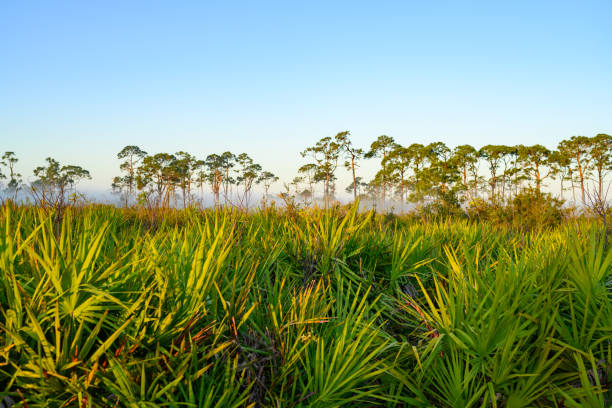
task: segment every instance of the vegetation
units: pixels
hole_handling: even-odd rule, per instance
[[[355,200],[359,197],[381,203],[383,209],[387,209],[386,201],[392,198],[403,208],[403,203],[414,203],[419,211],[425,207],[442,209],[446,214],[451,208],[469,207],[485,199],[492,205],[509,205],[516,197],[529,191],[539,195],[544,194],[543,188],[554,178],[560,181],[560,197],[563,201],[564,192],[571,187],[574,204],[578,204],[576,197],[576,187],[580,188],[581,205],[587,205],[588,181],[594,181],[597,196],[606,197],[605,182],[606,175],[612,168],[612,135],[600,134],[593,137],[575,136],[558,144],[558,150],[552,151],[541,145],[525,146],[486,145],[478,149],[468,145],[461,145],[451,149],[440,141],[424,145],[415,143],[406,147],[399,144],[391,137],[384,135],[378,137],[367,152],[353,147],[349,139],[349,131],[336,134],[335,138],[325,137],[301,154],[305,157],[313,157],[313,162],[301,167],[299,173],[313,173],[307,178],[308,195],[312,196],[313,182],[324,182],[324,198],[329,199],[335,191],[334,183],[338,159],[342,157],[346,159],[345,166],[352,174],[353,183],[345,191],[353,193]],[[356,162],[362,158],[380,158],[380,169],[369,183],[363,183],[361,178],[355,174]],[[295,195],[300,195],[299,182],[305,179],[296,179]],[[363,194],[356,194],[360,187],[364,190]]]
[[[75,186],[92,175],[79,165],[63,165],[51,158],[34,170],[35,181],[24,187],[13,151],[2,155],[0,178],[8,180],[0,215],[0,407],[458,407],[606,407],[612,405],[612,255],[606,177],[612,167],[611,136],[571,137],[552,151],[543,146],[462,145],[452,149],[440,142],[402,146],[389,136],[380,136],[365,150],[354,146],[347,131],[322,139],[301,153],[308,159],[282,193],[284,208],[267,199],[270,187],[280,179],[245,154],[211,154],[202,159],[186,152],[149,154],[137,146],[126,146],[117,156],[122,162],[111,187],[121,196],[121,207],[86,204]],[[343,164],[353,180],[346,189],[355,202],[343,208],[335,200],[338,167]],[[380,168],[369,183],[357,174],[363,159],[379,159]],[[582,210],[562,205],[565,190],[581,196]],[[387,211],[389,202],[412,205],[413,211],[401,214]],[[256,184],[264,189],[262,205],[249,207]],[[359,198],[381,203],[383,211],[362,209]],[[205,185],[214,198],[214,207],[202,206]],[[556,178],[560,183],[560,197],[544,190]],[[31,202],[16,200],[19,192],[30,192]],[[323,206],[315,194],[316,185],[322,184]]]
[[[529,192],[538,196],[552,194],[544,190],[556,179],[560,190],[556,198],[564,201],[566,192],[571,191],[572,205],[583,207],[589,205],[589,193],[605,201],[608,192],[606,178],[612,167],[612,136],[602,133],[592,137],[574,136],[559,143],[555,151],[538,144],[530,146],[485,145],[478,149],[469,145],[461,145],[452,149],[440,141],[425,145],[414,143],[406,147],[387,135],[379,136],[367,150],[354,146],[349,131],[343,131],[332,137],[324,137],[300,153],[308,162],[298,168],[298,176],[285,182],[283,198],[301,206],[317,205],[318,199],[315,191],[318,184],[322,184],[322,202],[327,206],[336,200],[336,186],[338,167],[343,163],[353,182],[345,189],[353,199],[377,203],[385,212],[393,207],[402,212],[407,207],[420,212],[440,211],[440,215],[470,211],[470,207],[481,205],[483,199],[493,206],[510,206],[516,198]],[[112,190],[120,195],[123,206],[137,204],[155,208],[202,206],[205,185],[214,198],[214,206],[233,205],[248,210],[255,185],[261,185],[264,193],[263,200],[267,202],[270,188],[279,178],[271,172],[265,170],[246,153],[236,155],[228,151],[218,154],[213,153],[201,159],[187,152],[149,154],[137,146],[128,145],[117,154],[121,174],[113,179]],[[62,166],[50,156],[46,165],[34,169],[35,180],[27,188],[36,201],[46,205],[50,198],[57,205],[63,205],[68,192],[75,193],[74,187],[79,180],[90,177],[89,172],[77,165]],[[18,192],[24,189],[21,176],[14,170],[18,160],[14,152],[6,151],[0,162],[0,180],[7,179],[6,192],[15,199]],[[358,172],[362,159],[380,159],[380,168],[368,183]]]
[[[229,209],[155,210],[93,206],[65,208],[59,233],[55,226],[56,209],[6,204],[0,209],[0,388],[6,405],[36,407],[259,407],[327,407],[352,406],[421,407],[551,407],[607,407],[612,401],[612,255],[593,221],[575,219],[571,225],[531,232],[496,227],[487,221],[444,220],[424,222],[410,217],[357,212],[357,207],[324,210],[266,207],[250,213]],[[164,212],[154,218],[149,211]]]

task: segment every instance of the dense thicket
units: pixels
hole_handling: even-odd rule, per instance
[[[31,407],[187,407],[335,407],[339,406],[436,407],[502,406],[507,407],[606,407],[611,403],[612,331],[612,250],[604,248],[598,226],[585,222],[532,234],[465,221],[426,222],[343,209],[278,211],[270,207],[250,214],[227,210],[167,210],[159,218],[131,209],[92,207],[65,209],[59,231],[53,223],[53,209],[4,205],[0,213],[0,390],[9,402]]]

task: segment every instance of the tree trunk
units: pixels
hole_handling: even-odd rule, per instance
[[[584,181],[584,177],[582,169],[580,169],[580,179],[581,197],[583,205],[585,204],[585,194]]]
[[[491,169],[492,167],[491,174],[491,180],[489,183],[491,187],[491,201],[493,202],[495,199],[496,185],[497,181],[496,174],[495,170],[493,170],[493,165],[494,164],[490,163]]]
[[[578,165],[579,177],[581,192],[581,197],[583,205],[585,204],[585,199],[584,178],[584,170],[582,164],[581,166],[580,157],[580,153],[577,153],[575,156],[577,167]]]
[[[600,199],[603,199],[603,170],[601,166],[598,166],[597,170],[598,176],[598,190]]]
[[[404,175],[402,171],[400,174],[400,194],[401,204],[402,204],[401,208],[403,211],[404,197]]]
[[[329,172],[326,173],[325,190],[325,200],[324,198],[325,209],[329,208],[328,207],[329,189],[329,181],[330,177]]]
[[[309,177],[310,196],[311,202],[312,200],[311,206],[313,202],[314,204],[314,188],[313,181],[311,177]]]
[[[576,204],[576,200],[575,185],[573,175],[573,173],[571,169],[569,171],[569,178],[570,178],[572,193],[574,206]]]
[[[385,209],[385,205],[386,187],[386,183],[385,178],[386,170],[384,166],[382,168],[382,204],[383,210]],[[383,151],[383,162],[385,162],[386,158],[386,152]]]
[[[352,172],[353,182],[354,201],[355,203],[357,198],[356,180],[355,171],[355,167],[354,156],[352,156],[351,161]]]

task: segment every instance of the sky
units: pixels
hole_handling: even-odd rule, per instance
[[[27,181],[33,181],[32,170],[50,156],[65,164],[77,164],[91,171],[93,179],[83,187],[107,192],[120,164],[115,155],[126,145],[137,145],[149,153],[187,151],[199,157],[228,150],[237,153],[246,152],[265,168],[289,182],[304,161],[298,153],[322,138],[349,129],[355,145],[365,147],[383,133],[404,145],[442,141],[453,147],[459,144],[543,144],[553,149],[562,138],[612,131],[612,1],[305,1],[31,1],[0,2],[0,151],[14,151],[20,159],[18,169]],[[365,179],[372,177],[377,163],[366,162],[360,170]],[[350,181],[350,175],[342,167],[338,170],[340,190]]]

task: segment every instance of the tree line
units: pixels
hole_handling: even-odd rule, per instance
[[[335,199],[338,168],[343,166],[350,174],[353,182],[344,189],[356,199],[362,198],[384,203],[391,202],[422,204],[434,202],[456,207],[477,199],[485,199],[494,203],[503,202],[526,190],[539,193],[553,180],[559,180],[561,198],[570,193],[574,203],[586,204],[589,182],[594,182],[594,191],[600,198],[606,194],[606,176],[612,168],[612,136],[601,133],[592,137],[574,136],[559,143],[556,149],[550,150],[542,145],[486,145],[478,148],[465,144],[452,149],[442,142],[403,146],[390,136],[381,135],[366,148],[354,147],[349,130],[321,139],[300,153],[308,162],[299,168],[297,176],[287,183],[281,197],[299,197],[305,203],[315,203],[318,187],[325,202]],[[118,153],[120,175],[113,178],[112,189],[126,206],[134,202],[155,207],[163,207],[180,204],[185,207],[198,203],[198,196],[203,197],[205,188],[212,193],[215,205],[238,203],[247,207],[255,185],[261,185],[266,199],[271,186],[280,179],[270,171],[266,171],[246,153],[234,154],[228,151],[220,154],[211,154],[202,159],[186,152],[149,154],[138,146],[128,145]],[[62,205],[72,198],[77,197],[75,187],[79,181],[91,178],[90,172],[77,165],[62,165],[50,156],[44,165],[34,169],[35,180],[26,187],[38,202]],[[6,191],[16,196],[25,187],[21,175],[15,171],[18,160],[14,152],[5,152],[0,159],[0,180],[6,180]],[[366,182],[359,172],[363,160],[377,160],[379,165],[372,179]]]
[[[131,197],[137,196],[139,202],[158,207],[170,206],[173,200],[176,204],[177,197],[181,197],[183,208],[193,204],[195,199],[194,190],[199,190],[202,197],[204,193],[204,186],[208,186],[214,197],[215,205],[220,205],[222,196],[225,204],[231,202],[233,196],[247,208],[254,185],[263,185],[266,197],[271,186],[279,178],[269,171],[265,171],[246,152],[236,155],[228,151],[221,154],[210,154],[204,159],[198,159],[190,153],[181,151],[174,154],[164,153],[149,155],[137,146],[130,145],[122,149],[117,156],[121,161],[120,168],[122,175],[115,177],[112,184],[113,191],[120,193],[127,206]]]
[[[324,137],[300,154],[310,161],[299,168],[298,175],[290,182],[294,193],[306,200],[314,200],[316,185],[321,183],[324,197],[332,197],[335,193],[336,169],[342,164],[352,175],[352,183],[344,189],[356,199],[360,197],[384,202],[391,199],[404,203],[414,203],[439,202],[451,205],[459,205],[481,197],[493,202],[502,202],[527,189],[540,193],[548,182],[555,179],[559,180],[561,197],[569,190],[576,204],[578,192],[582,204],[586,203],[587,181],[595,181],[596,186],[595,193],[601,197],[605,195],[605,181],[607,173],[612,169],[612,136],[602,133],[592,137],[576,136],[560,142],[555,150],[550,150],[542,145],[486,145],[477,149],[470,145],[461,145],[452,149],[442,142],[434,142],[426,145],[417,143],[404,146],[396,142],[394,138],[386,135],[379,136],[367,149],[354,147],[348,131],[343,131],[332,137]],[[365,183],[358,173],[359,163],[365,159],[378,159],[379,169],[371,180]]]

